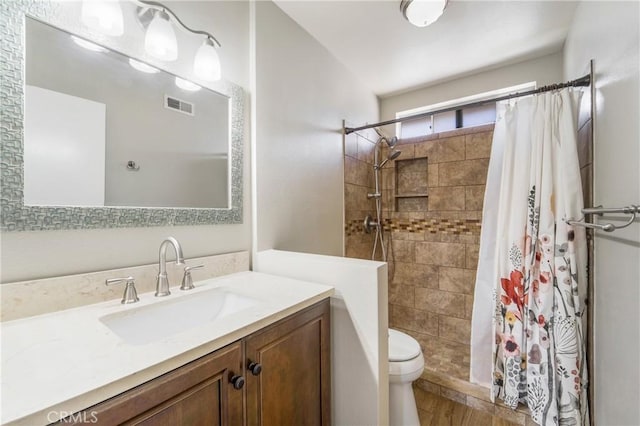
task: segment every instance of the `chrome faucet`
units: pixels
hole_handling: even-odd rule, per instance
[[[157,297],[166,296],[171,294],[169,288],[169,283],[166,270],[166,255],[167,247],[170,243],[172,245],[176,254],[176,264],[183,265],[184,261],[182,249],[178,241],[172,237],[168,237],[160,244],[159,255],[159,273],[157,279],[157,285],[155,295]]]

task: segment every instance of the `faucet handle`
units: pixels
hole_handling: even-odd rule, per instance
[[[180,290],[190,290],[194,288],[193,281],[191,275],[191,271],[195,269],[200,269],[204,267],[204,265],[198,265],[196,266],[188,266],[184,268],[184,274],[181,285]]]
[[[126,284],[122,300],[121,301],[122,304],[128,304],[138,302],[139,300],[135,286],[134,278],[131,276],[124,278],[119,278],[107,279],[104,284],[108,286],[123,282],[127,283]]]

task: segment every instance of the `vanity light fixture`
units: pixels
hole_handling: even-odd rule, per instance
[[[194,72],[196,76],[206,81],[216,81],[221,79],[221,66],[220,61],[214,42],[211,38],[208,37],[198,49],[194,61]]]
[[[96,44],[76,36],[72,35],[71,34],[71,38],[77,45],[94,52],[105,52],[108,50]]]
[[[435,22],[442,14],[447,5],[448,0],[401,0],[400,9],[404,17],[412,24],[419,27],[425,27]]]
[[[137,70],[145,73],[154,74],[159,72],[160,71],[156,68],[131,58],[129,58],[129,63],[131,67]]]
[[[172,61],[178,57],[178,47],[172,24],[176,23],[178,27],[185,31],[193,34],[205,36],[205,40],[198,49],[194,58],[193,66],[194,74],[199,78],[205,81],[215,81],[221,79],[221,66],[217,50],[221,45],[214,36],[205,31],[192,29],[183,23],[174,12],[162,4],[154,1],[134,0],[137,4],[141,5],[138,9],[138,21],[146,28],[145,47],[147,54],[161,60]]]
[[[175,84],[180,88],[187,91],[194,92],[200,90],[201,88],[200,86],[190,81],[186,80],[183,79],[179,77],[175,77]]]
[[[122,35],[124,31],[123,18],[123,14],[118,0],[83,0],[81,7],[81,22],[88,27],[105,35],[112,36],[118,36]]]
[[[169,14],[162,10],[154,12],[154,16],[147,29],[145,36],[145,51],[152,57],[165,61],[175,61],[178,56],[178,49],[176,36],[170,21]]]

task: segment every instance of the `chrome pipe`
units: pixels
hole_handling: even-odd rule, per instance
[[[580,78],[563,83],[554,84],[531,90],[497,97],[480,101],[457,105],[449,107],[408,116],[352,128],[353,127],[345,127],[343,132],[347,135],[356,131],[379,127],[427,117],[437,114],[465,108],[473,108],[501,101],[560,89],[567,87],[585,87],[591,85],[591,73]]]
[[[601,224],[585,222],[582,220],[578,221],[570,219],[564,221],[571,226],[580,226],[591,229],[601,230],[607,232],[612,232],[618,229],[626,228],[635,222],[638,214],[640,214],[640,206],[636,205],[631,205],[620,208],[605,208],[601,206],[582,209],[583,214],[587,215],[590,214],[597,214],[601,216],[605,214],[626,214],[631,215],[628,221],[621,225],[617,225],[610,223]]]
[[[619,208],[605,208],[601,206],[598,206],[590,208],[586,208],[582,209],[582,213],[586,215],[589,214],[596,214],[600,215],[607,214],[640,214],[640,206],[632,205]]]

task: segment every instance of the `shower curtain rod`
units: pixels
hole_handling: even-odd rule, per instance
[[[353,128],[351,127],[345,127],[343,132],[347,135],[354,132],[380,126],[384,126],[397,123],[421,118],[425,118],[436,114],[453,111],[465,108],[469,108],[482,106],[500,101],[521,97],[569,87],[585,87],[591,85],[591,75],[588,74],[580,78],[567,82],[548,85],[535,89],[523,92],[519,92],[494,98],[454,106],[417,114],[410,116],[375,123]]]

